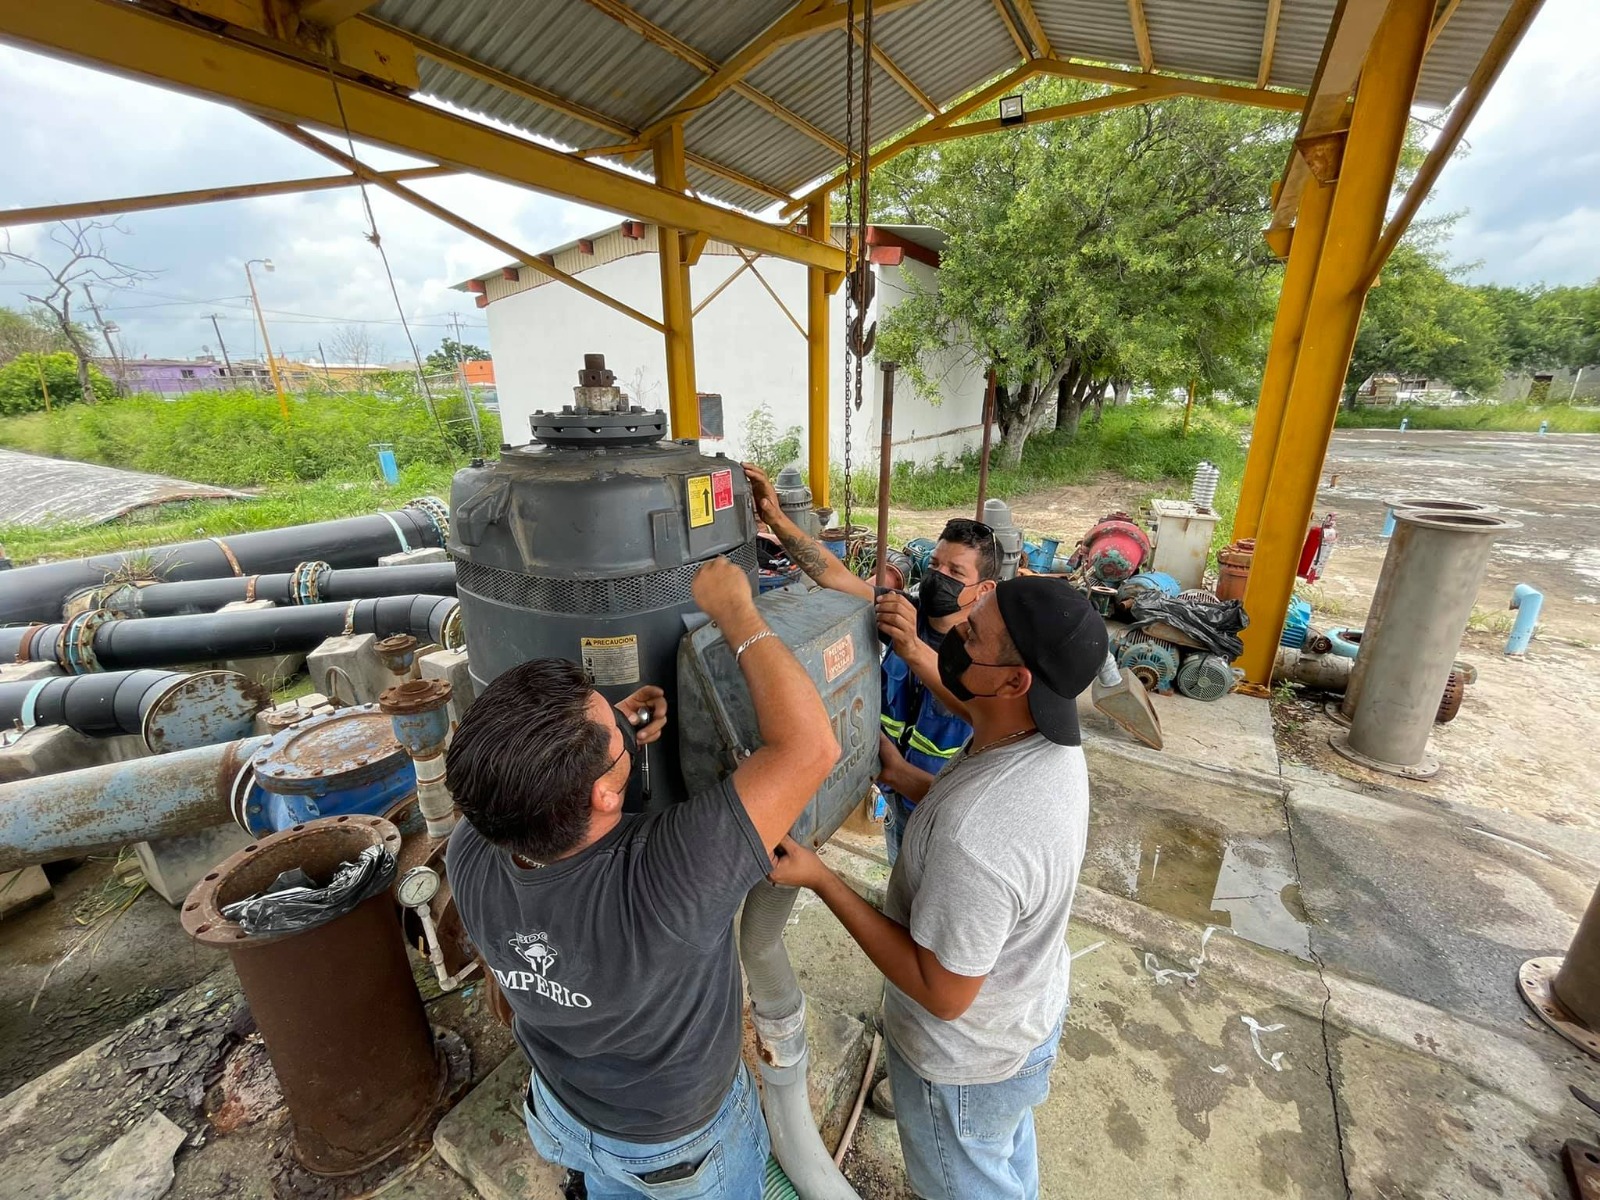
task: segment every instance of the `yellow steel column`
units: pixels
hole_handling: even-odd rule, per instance
[[[821,268],[807,268],[808,424],[808,475],[815,505],[823,508],[830,504],[829,458],[831,406],[830,383],[830,306],[827,274]],[[829,193],[823,191],[807,205],[808,236],[824,241],[832,237],[829,213]]]
[[[689,272],[679,230],[659,225],[657,230],[665,340],[669,411],[672,437],[698,439],[700,432],[699,406],[696,394],[691,295]],[[655,175],[660,185],[678,193],[687,193],[682,124],[671,124],[652,144]]]
[[[1392,0],[1364,63],[1310,302],[1257,535],[1257,545],[1244,601],[1251,625],[1243,632],[1244,649],[1238,661],[1251,684],[1267,685],[1293,588],[1300,550],[1305,536],[1366,297],[1364,269],[1381,235],[1434,7],[1434,0]]]
[[[1320,183],[1314,178],[1307,182],[1298,209],[1254,420],[1249,451],[1241,482],[1232,536],[1236,539],[1256,536],[1299,350],[1310,298],[1321,254],[1334,185]]]

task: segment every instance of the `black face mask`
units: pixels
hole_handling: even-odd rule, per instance
[[[965,589],[965,585],[941,571],[931,570],[923,579],[918,592],[917,605],[919,613],[924,620],[948,617],[961,611],[960,595]]]
[[[992,698],[999,693],[975,693],[962,682],[962,677],[972,665],[997,666],[1007,665],[982,662],[971,659],[967,650],[964,637],[954,631],[946,637],[938,649],[938,665],[941,682],[956,698],[964,702],[977,698]]]

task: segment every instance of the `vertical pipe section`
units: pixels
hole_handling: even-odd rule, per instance
[[[1543,594],[1528,584],[1518,584],[1513,592],[1510,608],[1518,613],[1516,620],[1505,647],[1504,653],[1509,656],[1518,656],[1526,653],[1535,631],[1542,608]]]
[[[1250,445],[1241,484],[1232,535],[1234,539],[1255,538],[1280,436],[1290,386],[1305,324],[1306,314],[1321,255],[1334,188],[1311,177],[1303,190],[1292,235],[1253,425]]]
[[[1349,730],[1335,733],[1330,741],[1340,754],[1364,766],[1412,778],[1429,778],[1438,771],[1438,760],[1427,753],[1428,738],[1481,583],[1494,539],[1521,526],[1492,514],[1405,510],[1396,512],[1396,529],[1388,550],[1380,582],[1383,603],[1380,615],[1365,626],[1357,663],[1362,679]]]
[[[1366,297],[1363,278],[1366,262],[1379,238],[1403,143],[1434,5],[1431,0],[1391,0],[1362,71],[1317,271],[1268,487],[1271,503],[1264,505],[1244,605],[1250,618],[1239,662],[1250,684],[1268,685],[1293,588],[1297,567]]]
[[[657,231],[671,431],[673,438],[699,440],[701,427],[696,389],[689,268],[685,258],[679,230],[659,225]],[[677,193],[687,194],[683,124],[674,122],[651,144],[657,185]]]
[[[396,827],[378,817],[328,817],[267,837],[227,859],[199,883],[182,907],[184,930],[202,944],[228,952],[265,1043],[292,1119],[294,1155],[305,1168],[320,1175],[346,1175],[374,1166],[423,1132],[442,1091],[441,1067],[423,1005],[413,979],[394,896],[386,888],[348,913],[303,931],[251,935],[221,914],[223,907],[266,891],[280,873],[298,868],[324,886],[342,863],[354,860],[370,845],[397,855],[402,845]]]
[[[395,735],[411,757],[415,766],[418,804],[429,838],[443,838],[449,835],[457,820],[453,798],[446,784],[446,753],[451,730],[449,708],[452,690],[450,682],[439,679],[419,679],[399,684],[384,691],[379,698],[380,710],[391,718]]]
[[[809,482],[816,507],[830,507],[829,445],[830,441],[830,383],[829,368],[830,322],[829,283],[826,272],[817,266],[807,268],[808,418],[808,454]],[[807,205],[807,234],[815,241],[828,241],[832,238],[829,217],[829,194],[825,191]]]
[[[987,491],[992,433],[997,382],[995,369],[991,367],[988,371],[983,405],[980,467],[975,520],[983,522]]]
[[[1600,1030],[1600,889],[1597,888],[1550,986],[1564,1009],[1591,1031]]]
[[[888,530],[889,495],[892,472],[892,443],[894,387],[897,364],[886,362],[882,364],[883,384],[881,401],[878,494],[877,501],[876,586],[881,589],[887,588],[888,549],[889,545]]]

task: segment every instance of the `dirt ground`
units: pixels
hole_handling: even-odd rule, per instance
[[[1435,728],[1433,747],[1445,766],[1434,780],[1404,785],[1415,793],[1564,824],[1600,829],[1600,812],[1581,780],[1600,778],[1600,743],[1582,732],[1600,727],[1600,489],[1600,436],[1362,430],[1336,433],[1325,469],[1317,512],[1336,512],[1339,538],[1325,578],[1300,592],[1312,602],[1316,627],[1361,626],[1389,543],[1380,537],[1387,497],[1399,494],[1471,499],[1490,505],[1522,525],[1496,545],[1461,656],[1479,670],[1455,721]],[[1119,509],[1137,512],[1151,495],[1150,485],[1106,476],[1090,484],[1043,489],[1010,500],[1014,519],[1029,536],[1058,536],[1068,547],[1106,513]],[[1393,787],[1396,779],[1359,768],[1331,752],[1326,740],[1338,727],[1323,714],[1320,700],[1295,706],[1279,724],[1284,755],[1362,784]],[[1521,581],[1540,588],[1546,598],[1538,634],[1525,658],[1508,658],[1501,652],[1514,615],[1507,608],[1512,588]],[[936,535],[947,518],[972,515],[969,510],[890,510],[895,540]]]

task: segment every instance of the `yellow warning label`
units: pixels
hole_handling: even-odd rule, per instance
[[[712,524],[714,520],[713,491],[712,477],[708,475],[700,475],[687,478],[687,500],[690,528],[696,528]]]
[[[580,639],[582,665],[597,686],[636,684],[640,681],[638,639],[636,635],[604,637],[584,637]]]

